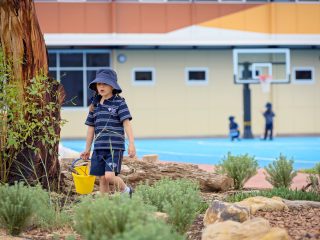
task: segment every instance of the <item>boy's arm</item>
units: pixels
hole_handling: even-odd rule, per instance
[[[92,126],[88,126],[86,140],[86,147],[84,152],[82,153],[81,153],[80,157],[86,160],[87,159],[88,159],[90,155],[91,147],[93,141],[94,135],[94,127]]]
[[[136,155],[136,151],[134,143],[134,138],[133,131],[131,126],[130,121],[131,120],[127,119],[123,121],[124,130],[125,130],[127,136],[129,141],[128,152],[128,153],[131,158],[135,156]]]

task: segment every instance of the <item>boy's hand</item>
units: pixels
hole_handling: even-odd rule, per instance
[[[130,158],[133,158],[136,154],[136,150],[134,144],[130,143],[132,144],[129,143],[128,150],[128,154]]]
[[[85,151],[81,153],[80,156],[82,159],[87,160],[88,159],[90,155],[90,151]]]

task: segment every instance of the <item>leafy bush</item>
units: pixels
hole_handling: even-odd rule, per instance
[[[94,240],[98,239],[103,240],[112,239],[116,236],[122,235],[123,233],[132,229],[138,225],[144,226],[154,218],[152,212],[155,211],[154,207],[145,205],[137,196],[131,199],[125,196],[116,195],[111,197],[103,196],[93,200],[92,197],[84,197],[81,202],[75,206],[74,213],[75,211],[75,228],[77,232],[87,240]]]
[[[313,172],[308,176],[307,181],[308,185],[306,185],[311,187],[311,191],[315,192],[320,194],[320,163],[317,163],[313,169],[312,167]]]
[[[294,163],[293,159],[289,160],[284,156],[280,154],[279,158],[274,161],[268,165],[265,169],[267,171],[266,180],[271,183],[272,186],[278,188],[285,187],[283,188],[288,188],[291,186],[293,178],[297,175],[297,172],[293,170],[293,163]]]
[[[234,156],[229,152],[226,158],[223,159],[221,163],[217,166],[217,168],[216,172],[226,174],[231,178],[233,179],[234,183],[234,188],[237,189],[242,189],[245,183],[248,179],[256,174],[258,169],[258,164],[254,157],[252,157],[247,154],[242,155]]]
[[[61,209],[57,207],[57,203],[49,196],[49,193],[42,189],[41,186],[31,187],[26,186],[21,183],[16,183],[12,186],[4,185],[0,185],[0,223],[3,227],[7,228],[10,234],[17,235],[29,224],[33,224],[42,228],[50,229],[64,226],[67,224],[71,224],[71,218]]]
[[[16,183],[13,186],[3,185],[0,186],[0,225],[6,228],[11,235],[18,235],[27,225],[28,221],[32,216],[34,200],[32,193],[27,187],[20,183]]]
[[[67,224],[71,225],[71,217],[66,213],[64,209],[59,202],[61,201],[61,196],[57,196],[52,193],[51,194],[44,190],[39,185],[31,189],[34,200],[34,205],[37,206],[34,211],[35,215],[35,220],[34,224],[42,228],[47,229],[51,229],[61,227]]]
[[[172,180],[166,178],[157,182],[151,187],[147,185],[141,185],[136,188],[136,195],[141,196],[144,202],[151,205],[156,206],[158,211],[162,212],[166,212],[169,216],[169,223],[171,223],[178,232],[183,233],[187,230],[191,223],[192,223],[199,212],[203,211],[204,205],[201,199],[198,184],[193,182],[189,180],[184,179]]]
[[[127,231],[122,234],[116,236],[113,240],[182,240],[185,238],[184,237],[175,232],[172,228],[172,227],[160,221],[156,222],[157,221],[152,221],[144,225],[138,225],[134,226],[131,230]]]
[[[319,175],[320,177],[320,163],[317,163],[314,168],[315,169],[315,173]]]
[[[272,198],[270,197],[276,196],[289,200],[301,200],[316,201],[320,202],[320,195],[313,192],[306,192],[299,190],[291,190],[287,188],[272,188],[274,189],[260,191],[246,192],[240,192],[233,195],[227,197],[226,200],[228,202],[238,202],[250,197],[260,196],[267,197]]]

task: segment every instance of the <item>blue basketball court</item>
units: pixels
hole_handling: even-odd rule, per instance
[[[284,155],[290,159],[293,158],[295,169],[299,169],[310,168],[320,161],[320,137],[278,137],[271,141],[263,141],[259,139],[244,140],[232,142],[226,138],[203,138],[181,139],[136,139],[135,143],[139,159],[144,155],[149,154],[158,154],[160,160],[200,164],[217,164],[229,152],[235,155],[248,153],[257,159],[260,167],[264,167],[277,158],[280,154]],[[62,140],[63,146],[80,152],[85,149],[85,140]]]

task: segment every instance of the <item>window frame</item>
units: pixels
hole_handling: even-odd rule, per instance
[[[292,72],[292,83],[299,85],[307,85],[314,84],[315,82],[315,68],[310,66],[295,66],[297,67],[293,67]],[[296,79],[296,71],[311,71],[312,77],[311,79]]]
[[[81,106],[63,106],[62,109],[75,109],[86,108],[88,107],[87,100],[88,94],[88,90],[87,85],[88,87],[87,71],[96,71],[100,69],[110,69],[112,65],[112,51],[108,49],[52,49],[48,48],[48,54],[55,53],[56,53],[56,67],[49,67],[49,71],[55,71],[56,73],[57,79],[60,83],[60,75],[61,71],[82,71],[83,75],[83,105]],[[72,54],[73,53],[82,53],[83,60],[82,67],[61,67],[60,64],[60,56],[61,52],[63,54],[68,53]],[[87,67],[87,53],[105,53],[109,54],[109,66],[107,67]]]
[[[203,86],[208,85],[209,81],[209,71],[208,67],[185,67],[185,83],[190,86]],[[189,77],[189,72],[192,71],[204,71],[205,73],[205,79],[200,81],[201,80],[190,80]]]
[[[131,77],[132,85],[137,86],[154,86],[156,81],[156,72],[154,67],[137,67],[132,69],[132,75]],[[150,72],[152,73],[152,77],[153,79],[146,81],[140,81],[135,79],[135,73],[138,71],[143,71]]]

